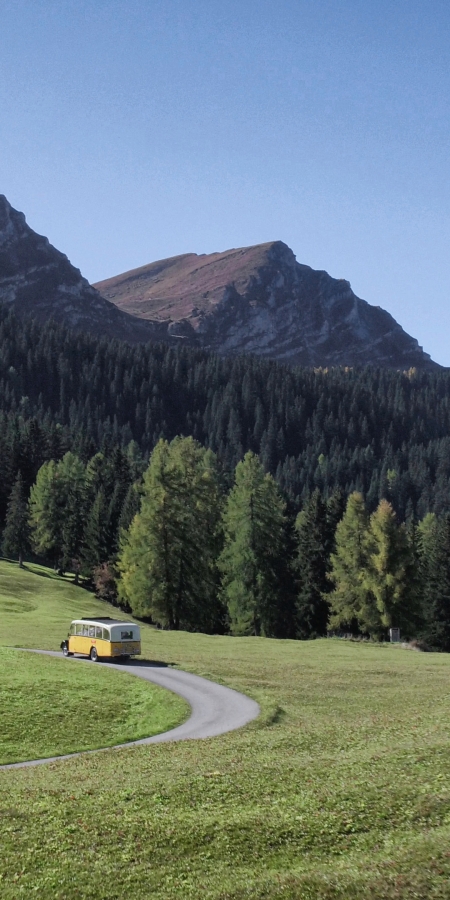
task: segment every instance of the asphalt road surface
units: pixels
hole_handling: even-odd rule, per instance
[[[124,671],[172,691],[185,699],[191,707],[191,714],[187,721],[172,730],[146,738],[104,749],[118,749],[135,746],[172,741],[192,739],[202,739],[216,736],[238,729],[257,717],[260,711],[259,705],[255,701],[244,695],[231,689],[190,673],[157,664],[137,660],[119,664],[106,662],[101,664],[120,671]],[[102,752],[98,750],[90,750],[61,756],[3,765],[0,769],[29,767],[76,757],[87,753]],[[75,662],[88,665],[95,665],[87,659],[72,657],[67,660],[68,664]],[[62,658],[61,652],[35,650],[31,652]]]

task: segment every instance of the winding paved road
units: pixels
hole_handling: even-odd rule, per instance
[[[191,707],[191,715],[187,721],[172,730],[146,738],[102,749],[119,749],[135,746],[172,741],[213,737],[238,729],[257,717],[260,712],[259,706],[255,701],[244,695],[231,689],[190,673],[137,660],[124,664],[103,663],[111,668],[124,671],[172,691],[186,700]],[[10,764],[0,766],[0,770],[28,767],[72,758],[101,750],[89,750],[60,756]],[[33,650],[29,651],[45,655],[62,658],[61,652]],[[93,665],[90,661],[83,658],[72,657],[67,661]]]

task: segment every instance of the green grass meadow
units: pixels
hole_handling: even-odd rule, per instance
[[[174,694],[108,667],[81,662],[69,666],[66,661],[8,649],[0,648],[0,703],[1,717],[0,740],[0,764],[64,754],[81,750],[106,747],[159,733],[174,727],[189,715],[189,706]],[[80,713],[83,720],[79,726]]]
[[[103,752],[35,768],[0,772],[0,895],[3,900],[35,896],[49,900],[91,898],[96,900],[202,898],[213,900],[292,900],[450,898],[450,656],[380,646],[327,640],[300,642],[221,637],[164,632],[143,626],[143,656],[191,670],[248,693],[261,703],[262,716],[244,729],[218,738]],[[0,644],[57,648],[71,618],[107,609],[82,590],[42,569],[23,573],[10,563],[0,563]],[[79,669],[96,679],[107,667],[54,660],[76,684]],[[104,683],[87,681],[82,689],[104,697]],[[129,676],[109,670],[107,677],[122,685]],[[51,715],[48,720],[49,744],[58,729]],[[81,718],[77,739],[84,739]]]

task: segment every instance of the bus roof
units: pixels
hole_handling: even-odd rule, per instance
[[[114,619],[108,616],[103,617],[83,617],[79,620],[75,621],[91,621],[102,622],[114,624],[120,623],[121,624],[125,621],[121,619]]]

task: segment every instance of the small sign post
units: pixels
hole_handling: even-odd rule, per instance
[[[389,634],[390,642],[391,642],[395,643],[400,642],[400,630],[401,629],[393,627],[389,629]]]

